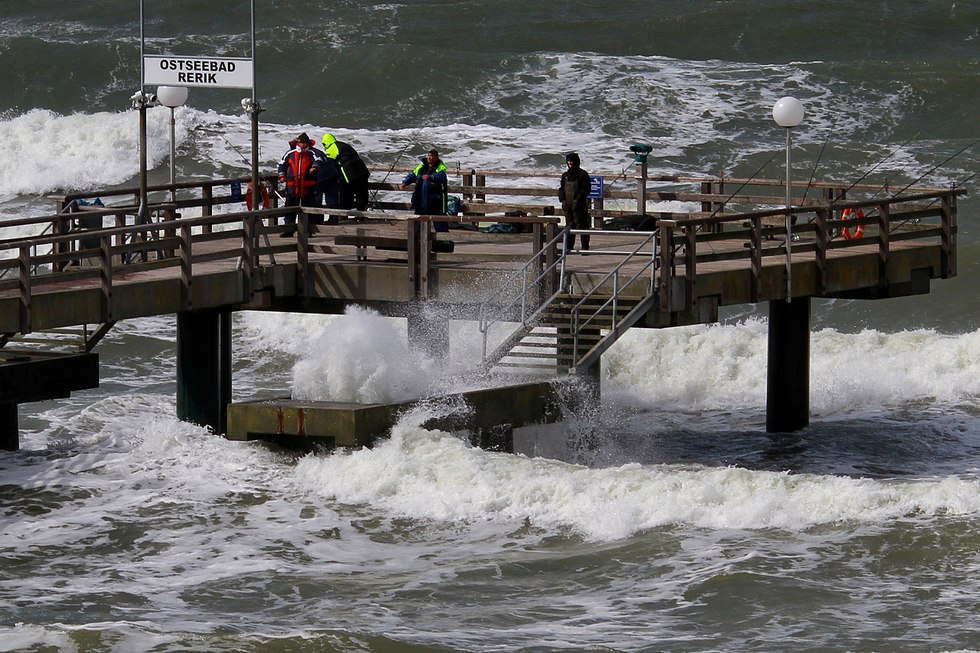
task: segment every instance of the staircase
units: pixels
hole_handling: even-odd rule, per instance
[[[641,299],[591,293],[586,295],[558,292],[484,359],[485,371],[508,369],[540,375],[553,375],[582,371],[597,363],[601,355],[654,305],[657,297],[652,293]]]
[[[10,345],[33,350],[61,353],[90,352],[95,346],[109,331],[114,326],[115,321],[98,325],[82,325],[78,327],[53,328],[43,331],[37,331],[26,334],[16,334],[0,333],[0,350]]]
[[[613,254],[622,256],[622,261],[586,293],[570,293],[566,274],[567,256],[564,251],[550,267],[544,266],[540,257],[562,237],[561,233],[519,271],[520,292],[508,302],[504,290],[496,294],[481,307],[480,329],[484,336],[483,371],[488,372],[506,370],[539,376],[583,372],[596,365],[601,355],[624,333],[659,303],[653,278],[656,269],[656,239],[652,233],[631,251],[589,252],[593,254]],[[487,342],[491,326],[516,319],[520,321],[519,327],[488,353]],[[626,273],[626,263],[644,261],[629,277]],[[559,289],[544,301],[549,288]],[[635,231],[624,234],[636,239]],[[623,232],[604,232],[609,235]]]

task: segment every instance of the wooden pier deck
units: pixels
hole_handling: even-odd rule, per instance
[[[601,352],[628,328],[657,328],[716,321],[721,306],[766,302],[805,307],[808,329],[810,297],[880,298],[928,293],[931,281],[956,275],[957,189],[909,189],[898,195],[876,187],[846,188],[832,184],[808,184],[823,197],[800,201],[788,211],[770,191],[784,191],[774,182],[755,180],[753,193],[723,194],[723,187],[749,188],[748,180],[669,178],[643,180],[646,202],[632,211],[605,209],[614,192],[594,203],[595,222],[640,211],[658,219],[654,231],[595,230],[590,252],[564,252],[550,188],[487,185],[487,175],[471,175],[452,190],[464,196],[463,215],[448,218],[455,228],[439,233],[432,226],[447,216],[411,216],[402,201],[380,201],[366,213],[330,211],[343,217],[340,224],[308,225],[328,211],[312,209],[300,213],[298,235],[283,239],[282,208],[238,212],[231,179],[179,185],[190,198],[152,204],[152,222],[135,225],[136,205],[79,206],[78,199],[132,195],[130,190],[59,197],[55,215],[0,222],[0,341],[3,351],[29,349],[90,353],[115,321],[161,314],[225,316],[240,309],[340,313],[350,304],[366,305],[384,314],[421,319],[420,306],[444,307],[446,319],[479,319],[482,329],[519,327],[519,331],[484,363],[488,369],[516,352],[522,339],[560,306],[567,322],[556,327],[565,337],[548,363],[554,372],[594,372]],[[38,388],[0,398],[0,408],[15,424],[17,404],[39,398]],[[48,346],[28,342],[39,333],[85,326],[80,340],[51,339]],[[474,226],[496,222],[518,225],[522,233],[487,233]],[[656,211],[658,201],[688,202],[690,212]],[[204,422],[224,431],[224,404]],[[863,226],[861,238],[843,238],[843,229]],[[786,240],[786,216],[794,217],[793,239]],[[375,191],[392,195],[394,184],[375,184]],[[215,401],[230,402],[230,390],[224,389]],[[864,217],[842,220],[845,208]],[[231,344],[214,342],[216,350],[225,351]],[[669,190],[645,189],[656,182]],[[0,358],[0,383],[6,367]]]

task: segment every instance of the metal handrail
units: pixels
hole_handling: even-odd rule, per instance
[[[517,273],[521,279],[521,292],[508,303],[495,305],[494,315],[490,317],[486,316],[491,302],[487,301],[480,305],[479,329],[483,336],[482,355],[484,362],[487,357],[487,342],[490,328],[496,323],[504,321],[503,316],[519,303],[522,328],[526,327],[533,315],[529,316],[528,305],[531,290],[538,287],[540,283],[553,273],[557,265],[564,269],[566,252],[562,251],[558,258],[551,265],[543,266],[540,261],[564,236],[564,232],[559,232],[555,237],[546,243],[543,248],[529,258]],[[528,284],[528,274],[529,268],[540,266],[542,271]],[[555,295],[561,292],[562,287],[559,283],[557,292],[543,302],[538,303],[535,312],[548,304]],[[507,286],[501,285],[499,290],[504,290]]]
[[[585,295],[580,300],[571,310],[572,320],[573,350],[578,352],[578,341],[580,333],[605,309],[612,303],[612,330],[617,326],[619,294],[624,290],[629,287],[649,269],[650,273],[647,295],[652,294],[655,289],[655,277],[657,266],[657,232],[650,232],[646,238]],[[581,324],[578,323],[584,306],[589,299],[598,294],[597,290],[612,278],[613,288],[612,295],[589,315]],[[646,263],[622,285],[620,285],[620,270],[643,250],[647,243],[653,243],[650,252],[650,260]],[[604,235],[617,234],[623,234],[636,235],[637,232],[603,232]]]
[[[589,255],[609,254],[620,255],[624,258],[590,291],[584,295],[572,310],[572,326],[574,351],[577,351],[579,334],[612,301],[614,317],[618,309],[619,293],[632,285],[649,270],[651,271],[646,295],[654,293],[657,264],[657,232],[649,232],[632,251],[604,250],[589,250]],[[497,319],[488,321],[482,316],[490,302],[485,302],[481,307],[481,331],[483,335],[483,345],[482,358],[485,365],[488,361],[487,344],[489,328],[504,316],[509,309],[521,302],[521,326],[510,338],[519,342],[518,334],[524,334],[536,324],[537,317],[559,297],[568,292],[566,281],[567,258],[571,252],[563,247],[560,257],[535,280],[535,284],[551,272],[555,266],[560,266],[560,279],[557,289],[548,299],[541,303],[531,315],[527,316],[526,305],[529,289],[525,284],[520,295],[498,309]],[[597,289],[612,278],[614,289],[613,296],[603,304],[578,327],[577,321],[587,300],[597,294]],[[651,242],[650,259],[624,283],[620,284],[621,270],[638,255],[647,252],[646,248]],[[589,234],[590,230],[566,230],[559,233],[547,246],[552,246],[569,234]],[[626,231],[602,231],[603,235],[635,237],[646,232]],[[521,268],[522,280],[526,281],[526,271],[547,249],[542,249]],[[508,345],[506,339],[503,346]]]

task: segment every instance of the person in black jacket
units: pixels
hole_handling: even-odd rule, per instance
[[[327,157],[323,151],[314,147],[312,151],[317,164],[317,196],[316,205],[328,208],[342,208],[341,203],[342,175],[338,162],[334,159]],[[330,215],[325,222],[329,224],[337,224],[339,220],[339,215]],[[323,216],[317,216],[317,220],[310,220],[317,224],[323,224],[324,220]]]
[[[341,176],[340,197],[340,208],[364,211],[369,204],[368,183],[370,171],[354,148],[347,143],[337,140],[333,134],[327,133],[322,138],[323,151],[327,157],[336,161],[339,167]]]
[[[566,230],[572,229],[586,230],[591,228],[588,201],[591,185],[589,174],[581,168],[579,155],[573,152],[566,155],[566,172],[562,175],[558,192],[558,196],[562,206],[566,221],[565,252],[574,250],[575,235]],[[590,236],[586,234],[581,234],[582,250],[589,250]]]

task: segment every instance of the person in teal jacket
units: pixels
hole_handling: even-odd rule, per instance
[[[421,163],[403,178],[400,188],[404,190],[410,185],[415,184],[411,205],[414,213],[418,215],[443,215],[447,213],[448,184],[447,167],[440,159],[438,150],[432,149],[421,159]]]

